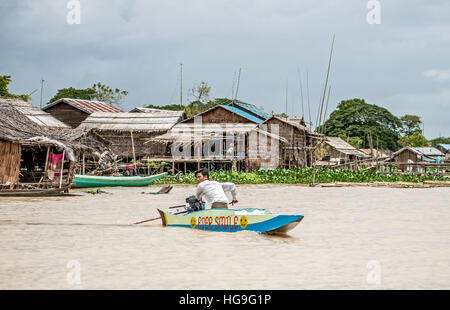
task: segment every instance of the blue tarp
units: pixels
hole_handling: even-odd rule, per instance
[[[263,123],[263,120],[260,119],[238,108],[234,106],[222,105],[220,106],[245,118],[249,119],[249,120],[259,124]]]

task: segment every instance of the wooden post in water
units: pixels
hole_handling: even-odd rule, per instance
[[[44,174],[42,178],[41,179],[41,180],[46,178],[47,175],[48,163],[49,152],[50,146],[47,146],[46,160],[45,163]]]
[[[83,161],[82,168],[82,174],[85,175],[85,154],[83,151],[82,160]]]
[[[65,153],[65,149],[63,152],[61,167],[60,177],[60,181],[59,188],[63,187],[62,186],[63,172],[64,165]]]
[[[136,160],[135,152],[134,143],[133,134],[132,130],[130,130],[131,138],[132,145],[133,159],[135,164],[137,165]]]

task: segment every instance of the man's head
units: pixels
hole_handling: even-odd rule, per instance
[[[207,168],[204,168],[200,169],[195,172],[195,176],[198,183],[200,183],[204,181],[209,179],[209,172]]]

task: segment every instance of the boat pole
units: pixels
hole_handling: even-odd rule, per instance
[[[160,217],[157,217],[149,219],[134,223],[132,224],[139,224],[152,221],[157,220],[162,218]],[[171,215],[176,215],[181,214],[188,213],[191,211],[180,211],[182,212],[174,213]]]

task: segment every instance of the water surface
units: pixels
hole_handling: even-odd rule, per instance
[[[284,185],[238,185],[239,207],[258,207],[282,214],[301,214],[306,216],[299,225],[285,236],[268,236],[250,232],[224,233],[200,231],[182,228],[162,227],[159,220],[139,225],[131,223],[158,216],[156,209],[183,204],[185,197],[194,194],[195,186],[176,185],[168,195],[148,195],[141,192],[155,192],[160,187],[136,188],[105,188],[108,194],[92,195],[83,190],[73,190],[80,196],[44,198],[0,198],[0,289],[450,289],[450,188],[402,189],[360,187],[342,188],[314,188]],[[80,283],[73,282],[74,262],[79,266]]]

